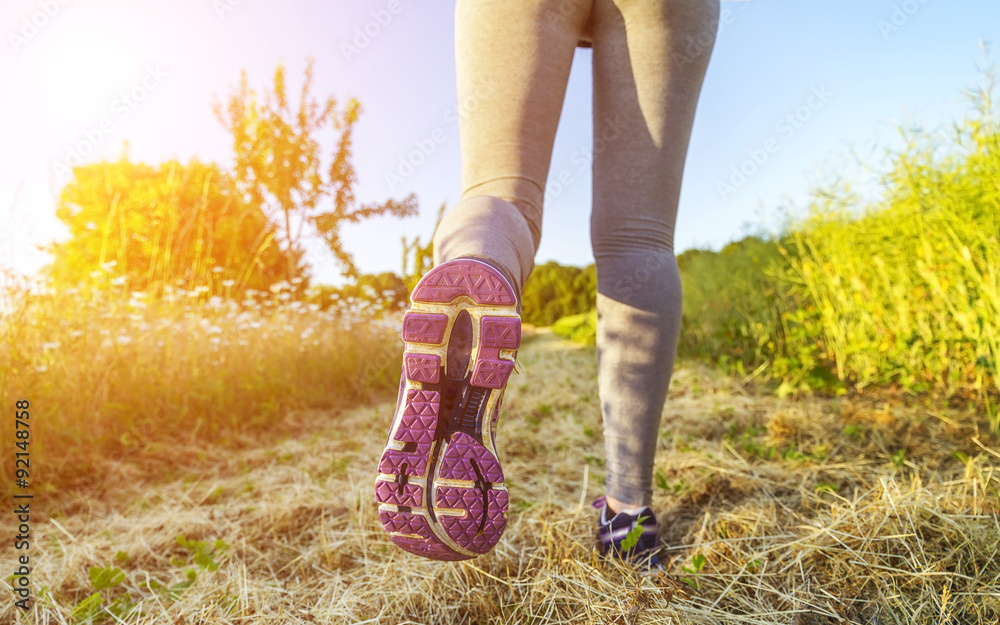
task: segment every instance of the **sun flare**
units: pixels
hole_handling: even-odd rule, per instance
[[[89,126],[96,125],[103,117],[112,115],[115,102],[142,80],[143,66],[136,56],[127,25],[87,13],[72,23],[54,23],[49,28],[63,31],[39,38],[36,49],[27,51],[34,54],[31,72],[33,91],[30,98],[33,111],[45,124],[49,139],[62,143],[74,139],[72,135]]]

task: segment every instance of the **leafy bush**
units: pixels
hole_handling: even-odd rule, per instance
[[[102,162],[73,168],[74,178],[61,190],[57,214],[73,236],[67,241],[49,246],[54,262],[45,270],[56,287],[71,288],[83,283],[96,288],[108,288],[107,270],[111,269],[134,290],[157,293],[159,288],[167,285],[189,289],[202,284],[214,294],[239,296],[247,289],[265,289],[286,277],[290,259],[300,273],[301,249],[285,254],[275,241],[276,230],[259,206],[244,202],[234,187],[232,177],[214,164],[167,162],[156,167],[128,161],[124,157],[116,162]]]
[[[550,326],[562,317],[586,312],[596,306],[597,279],[596,269],[593,264],[583,269],[570,266],[563,266],[551,261],[535,268],[522,289],[522,320],[537,326]]]

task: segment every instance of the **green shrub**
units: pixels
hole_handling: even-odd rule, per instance
[[[550,326],[562,317],[586,312],[595,307],[597,286],[596,269],[593,264],[583,269],[560,265],[553,260],[535,268],[522,289],[522,320],[537,326]]]
[[[592,311],[569,316],[559,319],[551,328],[554,333],[568,339],[585,344],[594,344],[596,340],[597,316],[596,309]]]

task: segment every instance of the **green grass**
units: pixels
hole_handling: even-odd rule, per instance
[[[596,332],[597,316],[596,309],[590,312],[572,315],[561,318],[552,325],[552,331],[559,336],[585,344],[594,344],[596,341]]]
[[[12,408],[17,400],[29,400],[31,480],[37,490],[58,490],[107,470],[109,463],[127,459],[160,468],[188,460],[177,450],[241,446],[245,438],[261,431],[295,431],[295,411],[337,408],[394,394],[398,381],[401,347],[392,321],[374,321],[352,302],[326,310],[295,299],[280,285],[272,292],[242,303],[207,297],[201,292],[174,291],[161,301],[125,290],[101,291],[65,290],[57,293],[24,289],[8,291],[5,312],[0,322],[0,404]],[[13,449],[13,428],[3,428],[0,438],[4,449]]]

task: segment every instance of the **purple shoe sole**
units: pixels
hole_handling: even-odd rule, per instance
[[[447,262],[429,271],[413,291],[411,309],[404,315],[402,337],[405,343],[400,398],[385,449],[379,462],[375,491],[381,521],[394,543],[412,553],[439,560],[463,560],[489,552],[500,539],[505,528],[508,497],[494,439],[502,394],[513,367],[520,340],[520,321],[512,288],[498,271],[488,265],[470,258]]]

